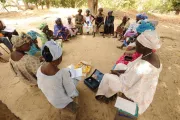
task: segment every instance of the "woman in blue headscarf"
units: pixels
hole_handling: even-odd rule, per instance
[[[27,33],[31,38],[31,42],[32,44],[30,50],[28,52],[29,55],[36,56],[41,56],[41,50],[38,45],[37,36],[40,36],[40,34],[36,32],[31,30],[32,31],[27,32]]]
[[[56,25],[54,25],[54,36],[58,39],[59,38],[63,40],[63,41],[67,40],[70,35],[68,29],[65,27],[64,26],[62,23],[61,18],[57,18],[56,22],[55,20]]]
[[[155,26],[150,22],[149,21],[141,20],[139,23],[141,24],[136,28],[137,34],[133,35],[135,36],[130,37],[128,41],[124,40],[124,42],[120,48],[122,49],[123,47],[128,46],[132,46],[134,49],[135,43],[135,41],[138,36],[146,30],[152,30],[150,31],[155,30]],[[131,47],[130,48],[131,50]]]

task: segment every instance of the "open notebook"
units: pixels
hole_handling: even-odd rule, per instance
[[[80,68],[74,69],[74,65],[72,65],[68,66],[69,70],[70,68],[71,78],[75,78],[76,79],[81,80],[82,72],[82,68]]]

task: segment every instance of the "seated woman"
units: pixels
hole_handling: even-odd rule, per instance
[[[83,30],[84,18],[82,14],[82,9],[80,9],[79,8],[78,13],[75,17],[75,25],[77,29],[78,27],[78,34],[79,32],[81,36],[83,34]]]
[[[10,62],[11,67],[12,69],[18,77],[20,77],[22,81],[29,85],[37,85],[36,74],[37,71],[40,66],[40,59],[39,59],[36,57],[26,54],[26,52],[30,50],[31,42],[30,43],[31,37],[24,33],[21,33],[21,36],[13,36],[12,39],[13,46],[15,49],[15,51],[11,53]]]
[[[114,16],[112,16],[113,11],[109,11],[108,14],[108,15],[105,20],[104,33],[109,35],[113,35],[114,37]]]
[[[49,28],[47,24],[48,23],[41,23],[39,27],[38,27],[41,31],[40,36],[39,36],[41,40],[43,46],[48,40],[49,40],[53,37],[51,29],[50,31]]]
[[[124,16],[121,23],[117,28],[115,32],[116,33],[114,37],[115,38],[117,38],[118,33],[121,37],[124,35],[130,24],[129,20],[131,19],[126,16]],[[121,38],[120,37],[120,39],[121,39]]]
[[[121,47],[118,48],[123,49],[123,47],[128,46],[127,50],[133,50],[131,49],[135,48],[136,45],[135,44],[136,38],[142,33],[146,30],[155,30],[155,27],[151,22],[142,20],[140,22],[139,20],[139,25],[136,29],[137,34],[133,35],[135,36],[128,37],[130,38],[126,41],[125,39],[124,42],[121,46]]]
[[[103,33],[103,38],[104,36],[104,23],[105,15],[103,13],[103,8],[99,8],[98,11],[99,12],[97,16],[96,14],[95,21],[95,23],[93,33],[94,31],[94,36],[95,38],[95,33],[98,32]]]
[[[72,21],[71,17],[68,17],[68,24],[66,26],[70,33],[71,37],[76,36],[77,32],[78,32],[78,28],[76,28],[72,22]]]
[[[92,33],[93,28],[93,24],[92,24],[94,20],[94,16],[90,14],[90,10],[88,8],[86,11],[85,19],[84,28],[86,31],[88,35],[91,31]]]
[[[153,99],[158,81],[159,75],[162,69],[162,66],[160,62],[159,58],[157,54],[152,52],[152,49],[158,49],[161,47],[161,43],[157,34],[155,31],[146,31],[140,35],[137,39],[136,44],[136,52],[137,52],[143,55],[134,61],[130,63],[127,65],[127,69],[125,71],[121,71],[119,63],[116,67],[116,71],[111,72],[114,74],[105,74],[99,86],[96,96],[97,99],[100,100],[109,98],[119,92],[121,92],[129,99],[133,101],[138,104],[139,110],[139,114],[142,114],[148,108],[151,103]]]
[[[6,26],[4,24],[2,20],[0,20],[0,33],[3,34],[4,37],[8,37],[8,38],[10,41],[11,42],[12,35],[17,35],[18,37],[18,31],[17,33],[16,29]]]
[[[39,67],[38,72],[37,70],[38,86],[42,91],[50,103],[55,107],[59,109],[66,108],[74,112],[78,111],[77,110],[78,105],[74,102],[73,103],[73,98],[78,96],[78,92],[75,85],[76,80],[75,82],[71,77],[71,74],[68,68],[59,69],[58,66],[62,61],[62,49],[52,40],[45,43],[45,44],[42,48],[42,54],[46,62],[46,63]]]
[[[56,22],[55,20],[56,25],[54,25],[54,36],[58,39],[62,39],[64,41],[68,40],[69,34],[69,32],[67,28],[65,27],[64,26],[62,22],[61,18],[57,18]]]
[[[32,42],[30,50],[28,52],[29,55],[36,56],[41,56],[41,50],[39,46],[38,45],[37,36],[41,36],[36,32],[31,30],[31,32],[30,30],[27,34],[31,37],[31,44]]]
[[[147,18],[141,14],[137,14],[136,17],[136,22],[131,24],[130,25],[121,39],[123,41],[127,39],[129,37],[131,37],[137,34],[136,28],[139,26],[139,21],[145,19],[143,18]],[[116,47],[121,49],[121,47],[120,46]]]

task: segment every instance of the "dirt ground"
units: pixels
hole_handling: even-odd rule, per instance
[[[145,113],[139,117],[139,120],[180,120],[180,74],[179,76],[180,70],[180,16],[166,15],[156,15],[158,14],[150,16],[150,19],[159,20],[159,24],[157,30],[161,39],[163,44],[160,50],[158,50],[158,54],[163,65],[163,69],[160,76],[159,81],[154,99],[152,103]],[[59,120],[59,113],[57,109],[50,105],[45,97],[41,91],[37,88],[31,88],[20,81],[12,72],[8,63],[0,63],[0,100],[18,117],[23,120]],[[120,50],[115,47],[120,44],[116,39],[112,38],[98,36],[94,38],[90,35],[83,35],[76,38],[68,42],[64,43],[64,48],[63,61],[59,68],[66,67],[71,64],[75,64],[82,60],[88,62],[92,64],[93,69],[97,69],[105,73],[109,72],[112,68],[118,58],[122,55],[125,50]],[[68,16],[76,13],[76,10],[70,9],[50,9],[52,10],[18,12],[4,13],[0,14],[0,19],[6,19],[7,25],[11,25],[17,28],[18,31],[26,31],[37,28],[38,24],[43,21],[47,21],[51,29],[53,29],[54,20],[58,17],[62,17],[64,22]],[[79,82],[78,87],[80,94],[79,102],[80,106],[80,110],[77,116],[77,120],[113,120],[115,116],[116,112],[116,108],[114,108],[114,102],[107,104],[101,103],[95,99],[95,93],[93,92],[85,86],[83,80]],[[123,15],[127,15],[134,20],[136,12],[132,11],[127,12],[115,12],[115,16],[120,19]],[[8,59],[9,55],[3,52],[5,58]],[[121,21],[117,18],[115,22],[117,26],[117,24]]]

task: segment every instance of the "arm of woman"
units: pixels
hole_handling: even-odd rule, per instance
[[[113,74],[119,76],[125,72],[127,70],[111,70],[111,74]]]
[[[60,31],[56,25],[54,27],[54,36],[58,36],[58,34]]]
[[[65,68],[63,75],[63,82],[62,82],[67,95],[70,97],[73,97],[78,96],[78,92],[74,83],[73,80],[70,75],[71,75],[69,71],[66,69]]]

